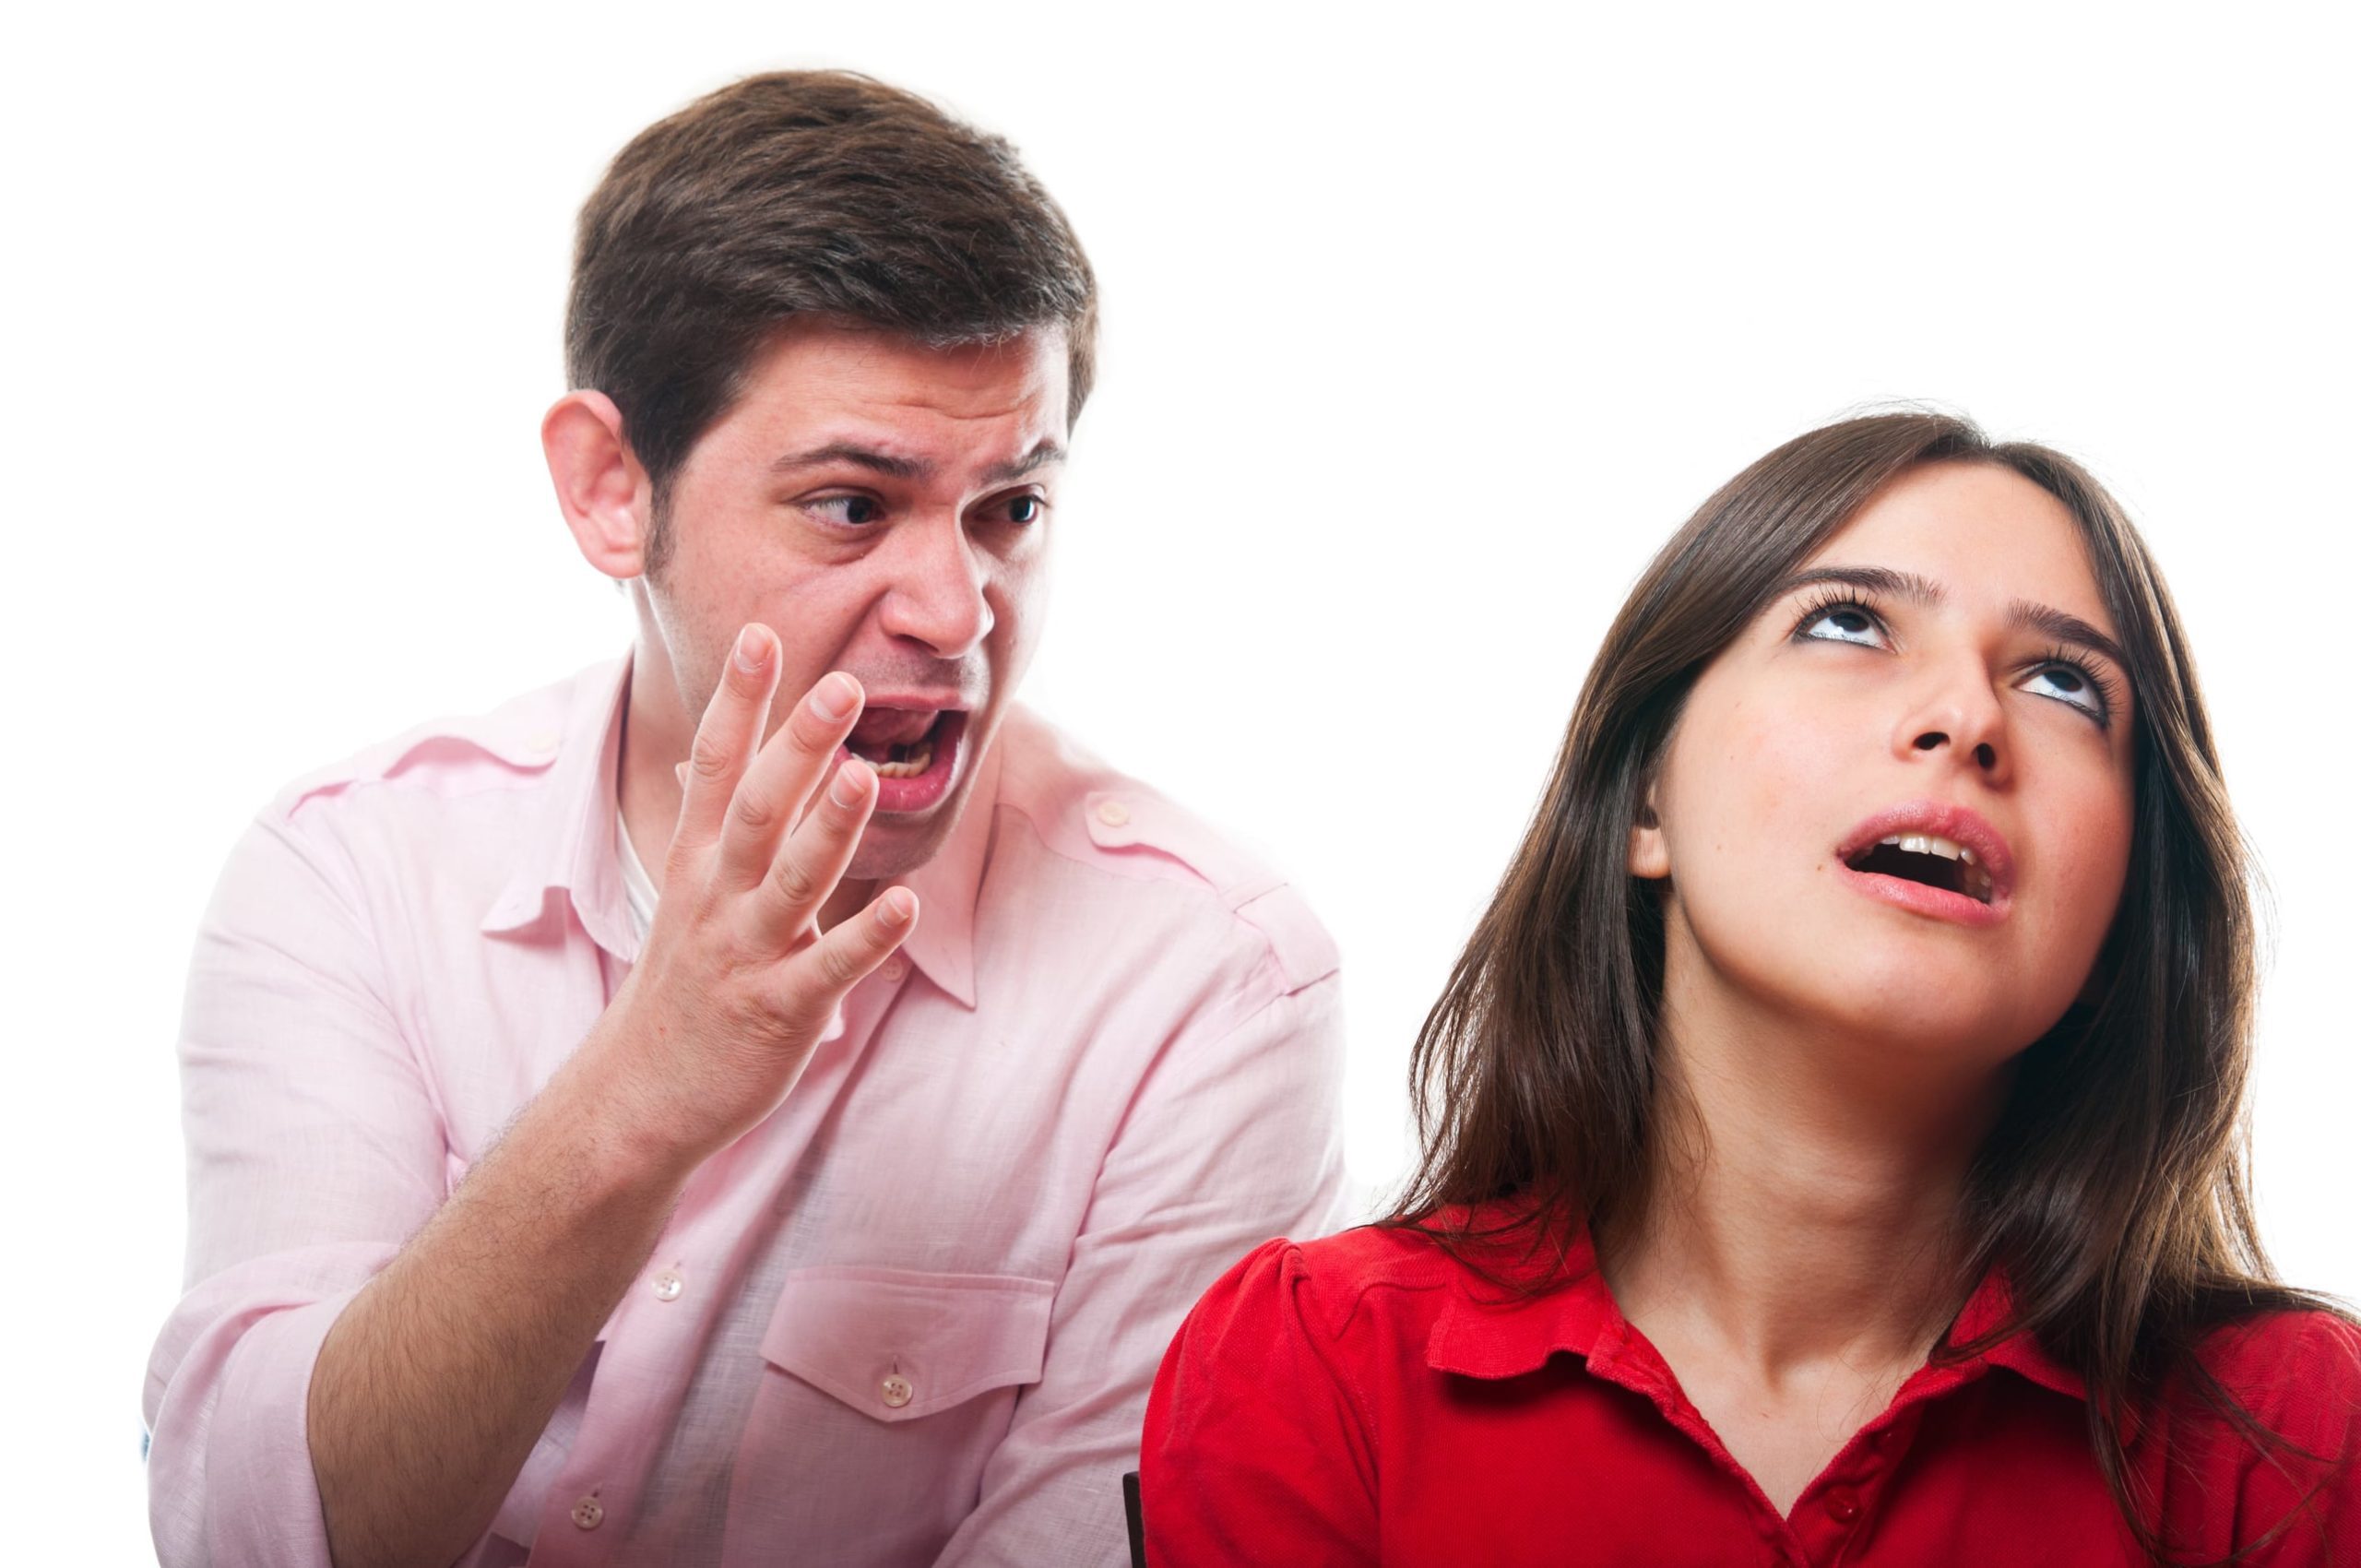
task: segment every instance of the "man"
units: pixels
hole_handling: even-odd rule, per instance
[[[542,427],[559,503],[582,554],[627,588],[638,626],[632,656],[477,719],[432,725],[290,789],[241,841],[199,938],[182,1039],[193,1197],[188,1292],[158,1341],[148,1385],[152,1525],[165,1563],[1109,1563],[1123,1552],[1120,1489],[1157,1356],[1198,1291],[1256,1241],[1323,1229],[1339,1193],[1335,956],[1299,900],[1148,790],[1103,769],[1009,702],[1035,642],[1062,457],[1091,377],[1096,291],[1065,220],[1003,144],[867,78],[826,72],[752,77],[642,133],[583,210],[567,332],[570,385]]]

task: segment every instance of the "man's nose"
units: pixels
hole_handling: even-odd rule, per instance
[[[2006,731],[2007,715],[1983,659],[1962,656],[1929,672],[1928,679],[1914,691],[1892,733],[1892,747],[1898,756],[1924,760],[1944,758],[1996,785],[2007,782],[2012,754]]]
[[[892,577],[880,615],[887,634],[920,644],[939,659],[955,659],[976,650],[991,632],[996,621],[986,593],[991,578],[989,567],[959,519],[926,519],[896,530],[897,552],[890,568]]]

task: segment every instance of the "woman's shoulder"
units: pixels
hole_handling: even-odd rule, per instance
[[[1208,1295],[1240,1303],[1256,1297],[1339,1337],[1357,1328],[1423,1329],[1456,1297],[1495,1293],[1503,1282],[1527,1271],[1534,1248],[1505,1240],[1529,1232],[1502,1228],[1500,1216],[1487,1209],[1453,1208],[1420,1218],[1382,1221],[1309,1241],[1273,1241],[1243,1259]],[[1546,1248],[1551,1257],[1561,1257],[1561,1249]]]
[[[1416,1225],[1368,1224],[1312,1241],[1270,1241],[1246,1256],[1215,1289],[1236,1295],[1260,1294],[1289,1298],[1301,1313],[1329,1326],[1339,1327],[1367,1308],[1399,1308],[1453,1283],[1460,1266],[1430,1231]]]
[[[2248,1410],[2277,1429],[2284,1419],[2306,1429],[2345,1431],[2361,1425],[2361,1325],[2341,1313],[2324,1309],[2281,1309],[2260,1313],[2213,1330],[2197,1346],[2197,1362]]]

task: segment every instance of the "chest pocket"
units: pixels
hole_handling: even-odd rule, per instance
[[[1016,1387],[1039,1381],[1054,1290],[1048,1281],[1021,1277],[946,1274],[841,1265],[798,1270],[789,1274],[759,1348],[765,1360],[879,1422],[898,1423],[933,1415],[994,1389]]]

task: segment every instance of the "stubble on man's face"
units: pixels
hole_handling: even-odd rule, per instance
[[[880,802],[848,878],[864,885],[905,874],[933,856],[956,824],[1035,646],[1045,580],[1047,538],[1066,432],[1064,334],[1046,328],[1001,344],[934,350],[875,330],[799,322],[757,360],[739,401],[696,444],[666,496],[667,558],[646,580],[648,613],[691,733],[742,625],[760,620],[779,637],[782,671],[772,730],[822,676],[839,669],[860,680],[869,701],[850,750],[880,768]],[[916,779],[892,776],[923,765]]]

